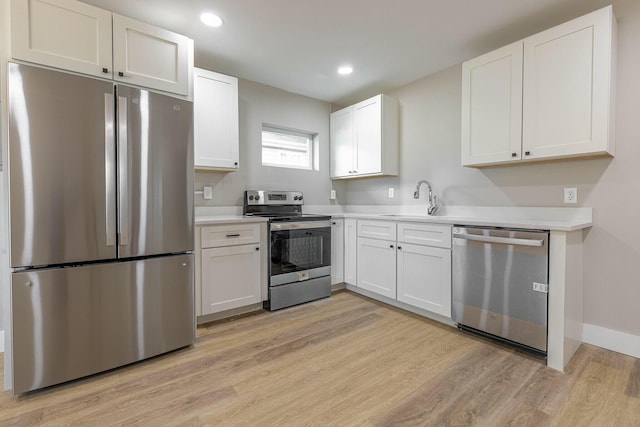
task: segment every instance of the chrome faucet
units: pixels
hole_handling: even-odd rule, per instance
[[[433,215],[438,208],[437,201],[437,196],[433,194],[431,185],[428,181],[424,180],[420,180],[417,185],[416,189],[413,195],[414,199],[419,199],[420,195],[420,187],[422,184],[426,184],[428,188],[428,204],[427,211],[428,215]]]

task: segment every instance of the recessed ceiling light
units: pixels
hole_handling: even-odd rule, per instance
[[[341,75],[348,75],[352,73],[353,72],[353,68],[350,66],[342,66],[338,68],[337,72]]]
[[[223,22],[222,18],[215,14],[207,12],[201,14],[200,18],[201,22],[208,26],[213,27],[217,27],[222,26]]]

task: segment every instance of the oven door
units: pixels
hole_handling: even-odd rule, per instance
[[[331,221],[298,221],[283,223],[270,223],[270,282],[271,286],[310,279],[330,274],[331,266]]]

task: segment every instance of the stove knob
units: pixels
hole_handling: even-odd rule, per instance
[[[298,199],[298,200],[302,201],[303,200],[303,196],[301,194]]]
[[[260,196],[258,195],[256,195],[255,198],[256,201],[260,200]]]
[[[297,201],[299,199],[298,196],[294,196],[293,200],[294,198],[294,201]]]
[[[253,200],[254,198],[253,194],[252,196],[251,194],[248,198],[249,200]]]

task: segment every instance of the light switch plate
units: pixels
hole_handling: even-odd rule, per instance
[[[393,187],[389,187],[388,190],[388,198],[394,198],[394,189]]]
[[[203,198],[206,200],[212,200],[212,187],[210,186],[204,186],[203,189]]]
[[[330,193],[330,200],[335,200],[336,198],[336,190],[331,190]]]

